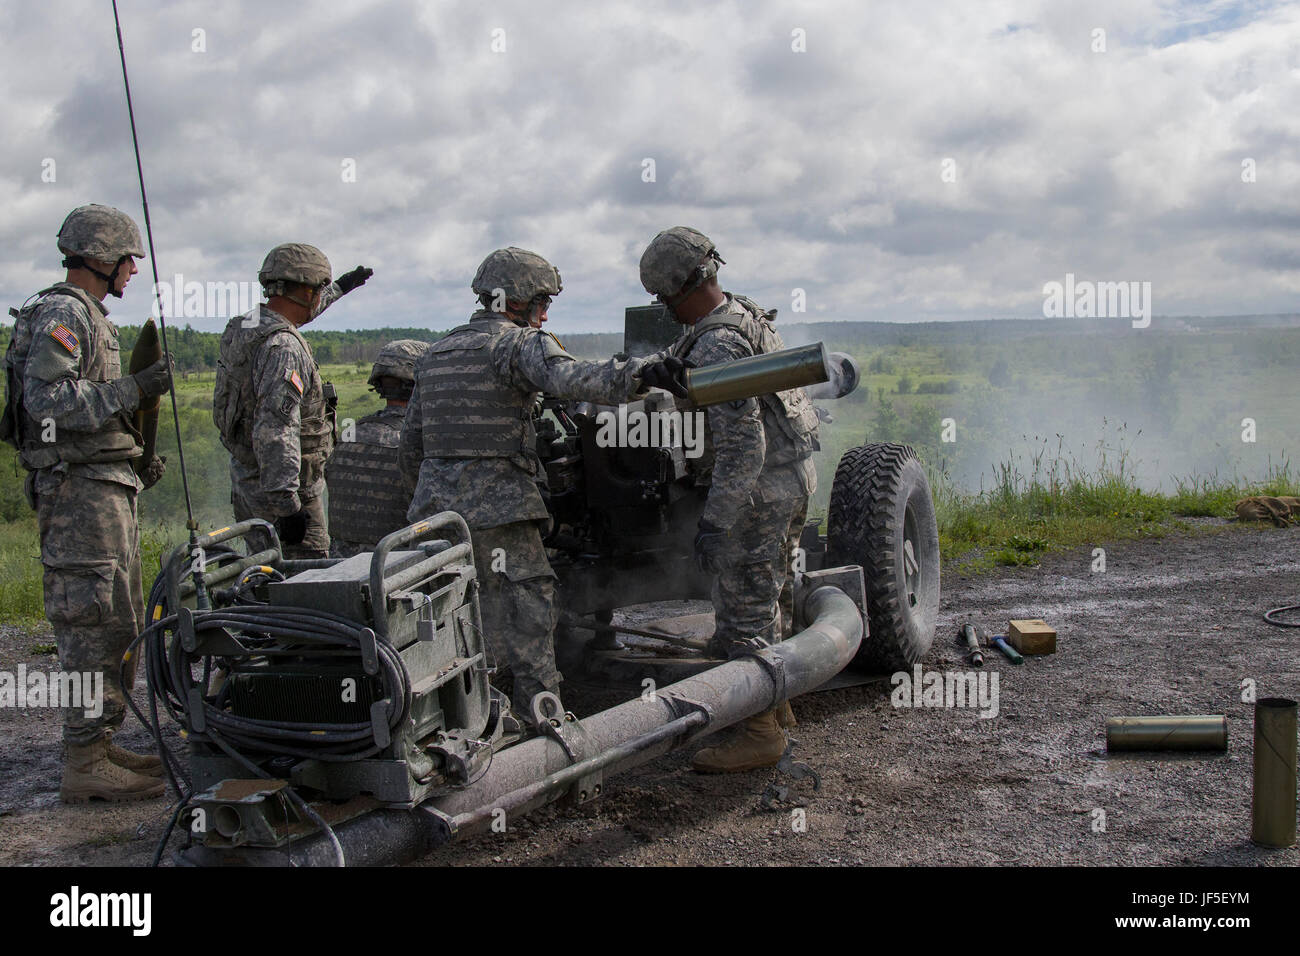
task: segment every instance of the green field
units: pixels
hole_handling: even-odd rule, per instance
[[[835,420],[823,428],[813,515],[825,515],[836,464],[844,450],[867,441],[902,441],[913,445],[927,467],[937,502],[942,549],[949,567],[963,569],[1036,562],[1043,551],[1169,531],[1184,516],[1232,516],[1231,503],[1246,493],[1296,494],[1300,488],[1289,466],[1289,451],[1300,446],[1295,369],[1300,360],[1300,330],[1281,320],[1203,320],[1199,330],[1136,330],[1114,323],[987,322],[902,326],[860,322],[781,327],[790,345],[815,338],[858,359],[864,384],[849,398],[828,404]],[[228,459],[209,418],[216,336],[182,329],[171,333],[178,360],[177,403],[192,498],[201,527],[214,527],[229,521]],[[0,447],[0,605],[7,620],[41,618],[39,550],[34,518],[21,497],[22,472],[11,449]],[[339,389],[339,421],[363,416],[381,404],[367,389],[368,355],[392,337],[434,338],[427,330],[306,333],[322,360],[322,374]],[[159,445],[170,462],[167,477],[140,499],[148,578],[165,543],[183,540],[184,507],[170,407],[164,402]],[[580,357],[605,358],[621,343],[616,335],[564,335],[565,346]],[[1243,418],[1254,420],[1255,441],[1243,441]],[[135,330],[123,329],[123,346],[129,349]]]

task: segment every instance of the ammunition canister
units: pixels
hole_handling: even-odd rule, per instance
[[[1285,698],[1264,698],[1256,701],[1254,732],[1254,764],[1251,841],[1260,846],[1282,848],[1294,846],[1297,835],[1297,701]]]
[[[716,365],[686,370],[685,377],[690,399],[696,406],[705,406],[754,397],[827,381],[830,377],[826,368],[824,346],[819,342],[807,345],[749,357]]]
[[[1106,723],[1107,750],[1111,751],[1156,750],[1215,750],[1222,751],[1227,749],[1227,721],[1225,715],[1186,715],[1178,716],[1110,717]]]

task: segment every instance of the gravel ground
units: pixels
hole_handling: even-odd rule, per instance
[[[1093,573],[1090,549],[1047,556],[1042,566],[945,579],[939,633],[925,670],[968,670],[954,633],[966,618],[997,634],[1011,617],[1043,617],[1059,630],[1059,653],[1015,667],[991,651],[985,671],[998,676],[998,714],[987,718],[977,709],[893,707],[888,681],[796,699],[798,757],[822,774],[819,792],[806,781],[792,782],[791,798],[804,806],[761,810],[758,798],[773,776],[769,770],[724,777],[692,774],[686,753],[673,754],[608,780],[605,799],[583,809],[546,808],[498,833],[443,849],[423,865],[978,864],[1297,865],[1297,850],[1262,850],[1249,843],[1252,753],[1252,706],[1242,700],[1244,680],[1262,697],[1300,695],[1300,646],[1295,632],[1265,625],[1259,616],[1267,607],[1300,601],[1300,529],[1242,528],[1206,521],[1195,532],[1107,546],[1105,573]],[[57,716],[46,712],[0,710],[0,863],[12,864],[144,865],[171,809],[164,801],[124,806],[64,807],[57,800],[60,753]],[[1230,744],[1227,753],[1106,755],[1103,727],[1110,715],[1227,713]],[[47,638],[0,625],[0,659],[48,668],[57,662],[30,649]],[[565,701],[581,714],[607,702],[575,689]],[[145,745],[146,736],[132,718],[124,742]]]

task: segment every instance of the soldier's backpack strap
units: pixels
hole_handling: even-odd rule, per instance
[[[744,335],[744,329],[741,315],[729,312],[709,314],[689,328],[685,335],[672,346],[672,354],[679,358],[685,359],[703,334],[715,328],[728,327],[736,329],[749,343],[749,337]],[[750,342],[752,355],[758,351],[754,343]],[[740,299],[739,295],[732,298]]]

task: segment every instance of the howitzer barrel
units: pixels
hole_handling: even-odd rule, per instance
[[[730,362],[686,370],[686,385],[690,399],[697,406],[713,405],[772,393],[803,386],[827,382],[831,377],[827,369],[824,345],[820,342],[749,357]]]

